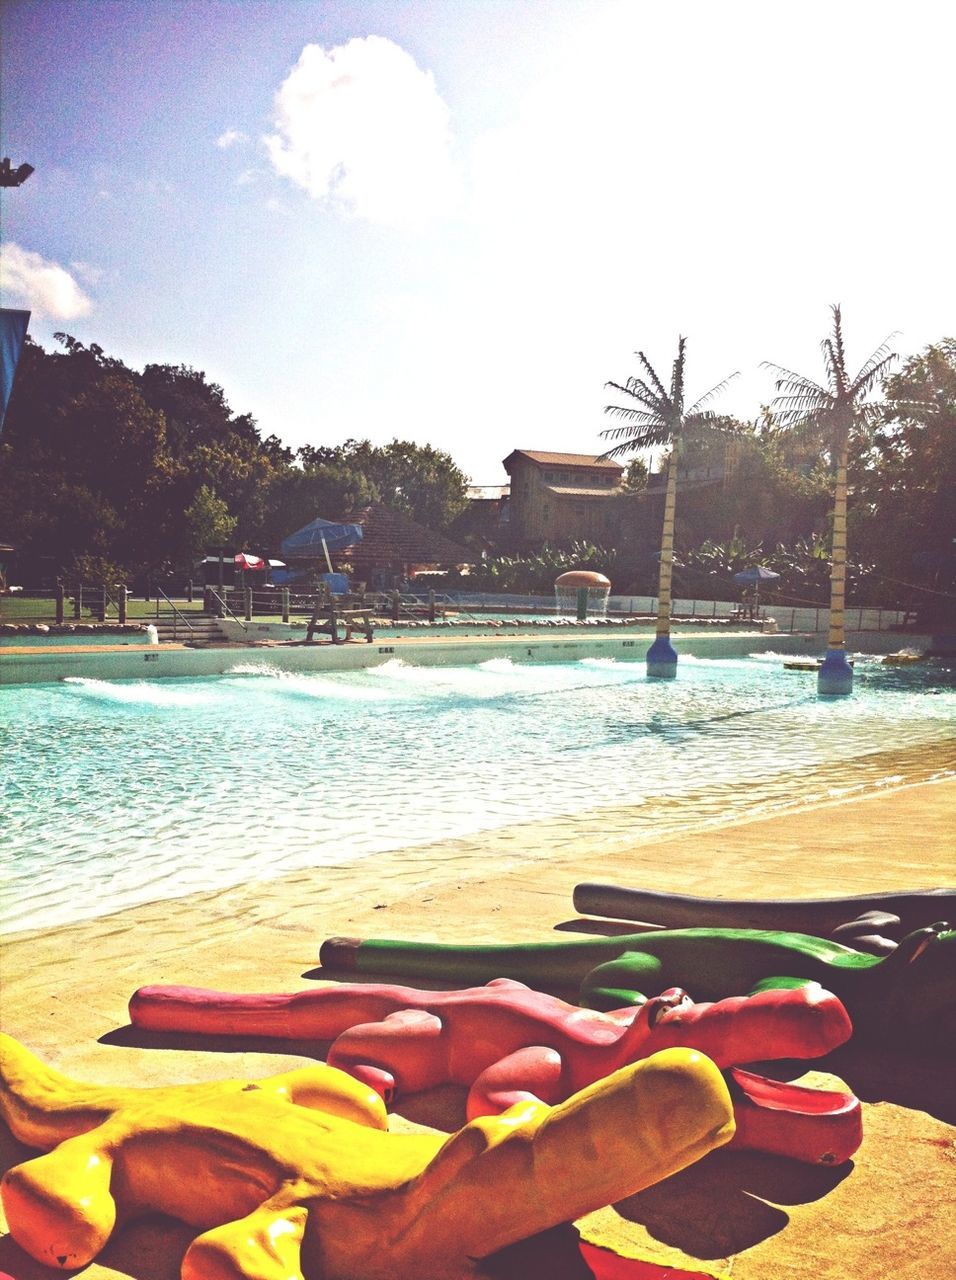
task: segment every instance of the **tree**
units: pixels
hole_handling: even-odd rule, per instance
[[[649,476],[649,467],[646,460],[636,457],[629,462],[626,468],[623,481],[624,488],[631,492],[644,492],[647,487]]]
[[[151,558],[162,544],[157,514],[165,508],[169,469],[164,416],[151,408],[140,393],[136,375],[117,360],[107,358],[96,344],[86,347],[67,335],[58,335],[63,351],[48,353],[29,340],[24,346],[0,455],[0,525],[17,539],[21,570],[35,579],[50,579],[57,572],[70,572],[78,557],[93,556],[106,563],[131,567]]]
[[[669,392],[664,386],[643,352],[636,352],[647,380],[632,376],[622,385],[610,381],[607,385],[635,400],[640,408],[608,404],[605,412],[624,421],[626,425],[609,429],[602,433],[605,437],[622,441],[602,456],[613,457],[636,450],[665,446],[670,448],[660,558],[656,638],[647,655],[647,674],[670,679],[676,675],[677,654],[670,641],[671,591],[678,464],[684,449],[719,424],[715,414],[702,406],[726,386],[730,378],[725,379],[688,408],[684,404],[684,373],[686,338],[679,337],[677,356],[673,363]]]
[[[335,449],[322,448],[299,451],[303,461],[328,464],[337,463],[363,474],[378,494],[378,500],[428,528],[445,531],[467,505],[466,478],[448,454],[431,446],[393,439],[387,446],[374,446],[368,441],[349,440]]]
[[[852,691],[853,672],[846,657],[844,620],[847,540],[847,473],[850,442],[869,437],[882,416],[881,404],[869,399],[875,386],[882,381],[897,354],[888,351],[888,340],[877,348],[853,379],[847,372],[840,305],[832,305],[833,325],[832,334],[821,343],[828,385],[821,386],[802,375],[765,361],[764,366],[777,373],[776,389],[778,393],[773,406],[778,423],[818,436],[835,469],[832,533],[830,614],[827,652],[818,676],[818,691],[825,694],[847,694]]]
[[[884,421],[875,433],[856,495],[855,523],[851,527],[863,557],[877,565],[886,602],[919,608],[920,623],[948,630],[956,620],[956,510],[952,497],[956,489],[956,339],[944,338],[910,359],[883,387],[886,396]]]
[[[237,521],[230,514],[227,506],[208,485],[201,485],[191,503],[183,514],[185,526],[184,539],[185,551],[191,560],[200,557],[213,547],[227,545],[233,537]]]

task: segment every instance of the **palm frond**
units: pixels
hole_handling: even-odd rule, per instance
[[[673,363],[672,370],[670,399],[672,409],[683,416],[684,373],[686,338],[681,336],[678,341],[678,353]]]
[[[899,331],[889,334],[870,356],[858,372],[853,382],[854,386],[863,379],[867,378],[872,370],[888,360],[897,359],[899,354],[890,351],[890,342],[899,335]]]
[[[659,406],[658,399],[645,384],[629,378],[628,383],[623,385],[612,382],[606,383],[605,386],[619,391],[635,399],[651,412],[659,412]]]
[[[796,409],[807,411],[820,412],[830,407],[833,401],[829,393],[822,393],[818,390],[807,391],[776,397],[773,403],[775,413],[791,412]]]
[[[831,309],[833,316],[833,334],[832,339],[826,339],[823,345],[826,353],[829,357],[829,368],[834,385],[838,388],[841,394],[846,393],[848,377],[847,379],[845,350],[842,332],[842,320],[840,304],[832,304]]]
[[[865,396],[870,392],[876,383],[882,380],[892,363],[898,358],[897,353],[887,351],[885,342],[870,358],[854,379],[849,391],[850,397]],[[877,359],[881,352],[885,353]]]
[[[774,417],[781,425],[792,424],[795,420],[809,419],[821,424],[827,423],[846,406],[835,397],[827,393],[823,396],[810,394],[782,397],[774,401]]]
[[[643,351],[638,351],[636,354],[644,369],[659,395],[663,399],[667,399],[667,393],[656,372]]]
[[[605,407],[604,412],[614,417],[620,418],[633,425],[642,426],[662,422],[660,415],[643,410],[631,409],[622,406],[610,405]]]
[[[882,420],[884,406],[877,402],[856,404],[853,411],[854,427],[858,430],[862,428],[866,434]]]
[[[694,415],[700,410],[702,406],[712,399],[726,388],[733,379],[739,375],[739,371],[735,371],[713,387],[696,401],[686,412],[687,415]]]
[[[802,387],[808,389],[812,388],[823,394],[827,394],[826,390],[803,375],[768,361],[763,361],[760,367],[767,369],[776,375],[776,381],[775,386],[778,391],[785,391]]]
[[[838,396],[844,394],[845,372],[841,372],[831,339],[826,337],[820,344],[827,376],[827,381],[832,393]]]
[[[778,430],[783,429],[788,429],[798,425],[808,417],[808,413],[795,409],[781,410],[774,408],[774,418],[775,426]]]
[[[629,437],[599,456],[603,459],[618,457],[641,449],[654,448],[667,444],[670,439],[670,433],[666,431],[647,429],[637,432],[631,432]],[[620,428],[603,432],[602,436],[613,438],[626,434],[626,428]]]
[[[661,396],[638,377],[630,376],[624,386],[628,393],[637,396],[649,405],[665,411],[669,404],[668,398]]]
[[[683,408],[685,359],[687,338],[681,336],[678,340],[678,351],[672,367],[670,392],[666,391],[659,377],[642,350],[636,353],[649,382],[631,376],[624,385],[611,381],[605,385],[637,400],[644,409],[630,409],[621,405],[607,405],[603,411],[626,424],[600,432],[603,437],[623,440],[601,457],[610,458],[638,449],[658,447],[680,439],[688,430],[693,431],[716,420],[712,411],[702,409],[703,404],[718,394],[738,374],[733,374],[702,396],[686,415]]]
[[[919,415],[930,415],[939,414],[941,410],[941,404],[935,400],[918,400],[890,397],[883,404],[881,408],[896,420],[902,421],[906,416],[915,417]]]

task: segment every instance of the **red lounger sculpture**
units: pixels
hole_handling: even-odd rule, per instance
[[[606,1012],[582,1009],[509,979],[498,979],[482,987],[440,993],[387,984],[344,984],[285,994],[236,994],[178,986],[146,986],[134,993],[129,1006],[132,1025],[149,1030],[333,1041],[327,1060],[376,1090],[386,1100],[448,1082],[468,1087],[467,1118],[498,1114],[516,1102],[533,1098],[553,1105],[616,1070],[665,1048],[678,1046],[701,1051],[723,1069],[770,1059],[816,1058],[847,1041],[853,1029],[841,1001],[815,984],[696,1005],[677,987],[642,1005]],[[734,1144],[815,1163],[840,1163],[852,1155],[862,1139],[860,1103],[851,1093],[815,1089],[779,1082],[736,1069],[729,1072],[737,1129]]]

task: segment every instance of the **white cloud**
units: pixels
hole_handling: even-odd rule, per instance
[[[369,221],[388,224],[416,223],[451,210],[457,197],[457,177],[451,157],[449,113],[429,72],[421,71],[408,53],[384,37],[368,36],[328,50],[316,44],[308,44],[276,95],[275,133],[265,140],[275,170],[306,190],[314,200],[338,202]]]
[[[88,314],[92,308],[92,303],[71,274],[65,268],[9,241],[4,245],[0,254],[0,289],[28,307],[37,315],[54,319],[69,320]]]
[[[103,276],[102,268],[86,262],[76,260],[70,262],[70,268],[83,283],[87,285],[93,286],[99,283]]]
[[[216,146],[222,149],[227,149],[234,146],[247,143],[249,140],[248,135],[239,130],[231,129],[226,129],[216,140]]]

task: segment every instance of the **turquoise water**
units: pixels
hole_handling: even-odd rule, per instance
[[[9,635],[0,637],[0,649],[7,647],[23,647],[40,648],[95,645],[126,645],[133,644],[142,645],[148,641],[143,632],[124,633],[79,633],[50,635],[34,634]]]
[[[227,677],[149,682],[78,679],[0,690],[0,782],[2,786],[3,928],[13,930],[87,918],[142,902],[238,883],[531,820],[561,818],[584,835],[606,819],[631,838],[758,813],[907,780],[909,765],[887,765],[887,751],[947,773],[956,762],[956,672],[938,662],[894,668],[860,656],[852,698],[818,700],[813,674],[784,671],[781,655],[699,660],[683,653],[676,682],[647,681],[643,663],[594,658],[562,665],[522,665],[500,657],[472,667],[415,667],[398,660],[363,672],[306,675],[238,665]]]

